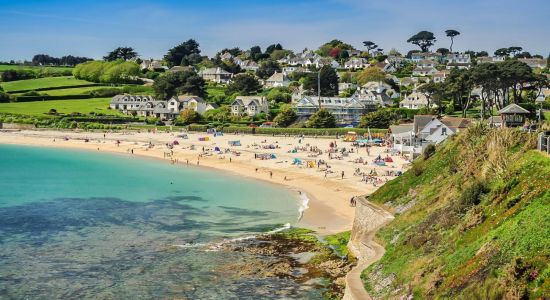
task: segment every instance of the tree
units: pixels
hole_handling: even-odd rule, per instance
[[[308,121],[307,122],[307,127],[314,128],[332,128],[336,127],[336,121],[334,116],[326,109],[322,108],[316,112],[312,115],[310,117]]]
[[[271,60],[266,60],[261,63],[256,73],[257,76],[263,79],[267,79],[268,78],[276,72],[280,72],[281,68],[279,64],[275,61]]]
[[[508,48],[508,53],[514,56],[515,57],[518,53],[522,51],[523,49],[522,47],[514,46]]]
[[[249,51],[249,55],[250,59],[257,62],[265,58],[269,57],[269,54],[263,54],[260,46],[252,46]]]
[[[267,47],[265,52],[266,54],[270,54],[277,50],[283,50],[283,48],[281,44],[277,43],[278,44],[273,44]]]
[[[169,67],[178,66],[180,65],[183,66],[193,65],[201,62],[202,58],[200,54],[199,44],[193,39],[190,39],[178,45],[173,48],[169,49],[167,53],[164,57],[164,59],[167,63]]]
[[[179,72],[168,72],[156,79],[153,85],[153,88],[157,97],[161,99],[168,99],[174,96],[184,94],[188,94],[202,97],[206,97],[205,81],[196,72],[190,70]]]
[[[470,70],[456,69],[452,69],[448,77],[445,82],[446,91],[453,97],[453,102],[461,105],[462,115],[464,117],[466,116],[466,112],[471,104],[471,92],[474,86]]]
[[[284,104],[281,108],[279,112],[273,121],[274,121],[277,126],[282,127],[287,127],[293,123],[296,120],[297,116],[292,106],[288,104]]]
[[[499,48],[501,49],[497,49],[494,53],[495,56],[509,56],[510,53],[508,48]]]
[[[391,109],[385,108],[387,109],[381,109],[367,114],[362,116],[361,118],[359,127],[366,128],[389,128],[390,125],[398,119],[397,114]]]
[[[129,60],[137,57],[138,56],[137,52],[135,52],[133,48],[129,47],[118,47],[112,51],[107,54],[107,55],[103,57],[105,61],[114,61],[120,59],[125,60]]]
[[[371,41],[364,41],[363,44],[367,49],[367,53],[369,54],[370,57],[370,51],[377,48],[378,46],[378,45]]]
[[[449,52],[450,54],[450,50],[446,48],[439,48],[435,51],[438,53],[443,54],[441,55],[446,56]]]
[[[444,97],[443,85],[438,83],[430,82],[425,84],[424,84],[419,87],[418,90],[426,95],[427,99],[427,107],[429,108],[431,107],[433,102],[431,101],[437,102],[438,109],[441,109],[443,97]]]
[[[252,75],[244,73],[246,74],[241,74],[234,76],[231,83],[227,87],[226,91],[226,95],[230,95],[237,94],[244,96],[253,95],[257,93],[261,90],[261,86],[258,80]]]
[[[357,80],[358,84],[363,85],[368,82],[380,82],[386,79],[386,75],[380,68],[376,67],[369,67],[367,68],[357,75]]]
[[[319,70],[320,74],[319,75],[315,73],[309,73],[304,79],[303,88],[308,94],[312,95],[316,95],[318,92],[318,78],[320,82],[320,92],[321,96],[333,96],[338,95],[338,77],[336,71],[332,67],[328,66],[324,66]]]
[[[420,31],[420,32],[414,35],[407,40],[408,43],[411,43],[420,47],[422,52],[429,52],[429,48],[435,44],[436,40],[436,39],[433,33],[428,31]]]
[[[460,31],[459,33],[458,31],[453,29],[450,29],[445,31],[447,37],[450,37],[451,41],[451,44],[449,49],[452,54],[453,51],[452,49],[454,41],[454,37],[460,35]]]
[[[269,91],[266,96],[267,100],[271,102],[272,102],[281,103],[279,102],[289,103],[291,100],[291,94],[288,88],[284,88],[280,87],[282,88],[274,88]]]
[[[186,125],[199,122],[201,118],[200,114],[194,110],[190,109],[184,109],[180,114],[177,120],[177,122],[183,124],[181,125]]]

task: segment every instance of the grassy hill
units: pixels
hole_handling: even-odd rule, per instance
[[[366,289],[377,298],[394,298],[412,293],[415,299],[435,298],[472,299],[535,299],[550,295],[550,157],[533,149],[535,145],[536,136],[511,129],[488,129],[479,125],[452,138],[427,159],[420,158],[414,164],[412,169],[399,178],[383,186],[370,197],[371,201],[385,205],[396,212],[396,218],[379,232],[377,237],[386,248],[385,256],[362,273]]]
[[[83,80],[76,79],[70,76],[64,76],[60,77],[48,77],[35,79],[21,80],[14,81],[1,83],[0,86],[7,92],[19,91],[26,90],[34,90],[44,88],[64,87],[71,86],[78,86],[94,84],[94,83]]]
[[[35,116],[44,116],[44,114],[48,113],[50,109],[56,109],[58,113],[62,113],[67,114],[77,112],[84,114],[89,114],[90,112],[101,113],[108,115],[124,115],[116,110],[110,110],[108,109],[111,98],[94,98],[92,99],[60,100],[13,103],[0,103],[0,113],[5,113]]]

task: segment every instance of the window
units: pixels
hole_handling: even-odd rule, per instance
[[[441,135],[447,135],[447,128],[442,128]]]

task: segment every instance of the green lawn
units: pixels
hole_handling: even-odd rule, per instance
[[[8,65],[0,64],[0,72],[7,70],[33,70],[48,69],[54,71],[58,71],[71,70],[74,68],[70,67],[46,67],[36,66],[16,65]]]
[[[55,109],[60,113],[68,113],[77,112],[85,114],[89,114],[90,112],[107,114],[112,115],[121,115],[123,114],[115,110],[109,110],[108,108],[111,98],[96,98],[92,99],[72,100],[59,100],[32,102],[10,103],[0,103],[0,113],[8,113],[30,115],[43,115],[51,109]]]
[[[79,80],[74,78],[70,76],[65,76],[61,77],[49,77],[36,79],[22,80],[7,82],[0,84],[6,92],[22,90],[31,90],[41,88],[45,88],[67,86],[76,86],[81,85],[92,84],[94,83],[83,80]]]
[[[83,87],[67,88],[51,90],[43,91],[39,92],[42,94],[46,94],[52,96],[56,96],[75,95],[79,95],[84,94],[88,92],[102,88],[106,88],[103,86],[99,86],[97,87]]]

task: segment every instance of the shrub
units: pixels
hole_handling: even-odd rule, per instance
[[[476,180],[470,185],[465,188],[460,195],[458,200],[459,204],[465,207],[469,207],[474,205],[478,205],[481,201],[481,195],[486,192],[486,187],[484,183],[478,180]]]
[[[435,145],[432,144],[428,144],[424,150],[423,152],[423,156],[424,160],[426,160],[428,159],[435,153],[436,149]]]
[[[420,164],[418,163],[414,163],[411,169],[411,173],[412,172],[414,176],[418,177],[418,176],[422,175],[423,171],[424,171],[424,167]]]

